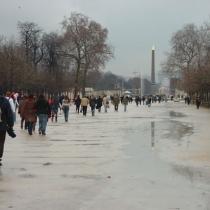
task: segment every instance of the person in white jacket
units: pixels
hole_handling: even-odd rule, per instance
[[[109,108],[109,100],[107,96],[105,95],[104,94],[103,100],[103,104],[105,113],[107,113],[107,109]]]
[[[12,97],[11,96],[11,92],[7,91],[9,92],[6,92],[6,98],[9,102],[11,107],[11,109],[13,113],[13,119],[15,123],[16,120],[16,109],[14,101]]]

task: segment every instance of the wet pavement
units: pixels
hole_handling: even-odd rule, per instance
[[[4,165],[0,169],[0,210],[10,209],[21,210],[25,209],[36,210],[48,209],[53,210],[105,210],[109,209],[126,210],[210,210],[210,131],[209,127],[210,111],[206,109],[196,110],[194,106],[189,107],[182,103],[169,103],[156,104],[149,108],[145,106],[137,107],[133,104],[128,106],[128,112],[124,113],[121,106],[119,112],[114,112],[112,106],[107,114],[101,113],[92,118],[89,112],[87,117],[75,114],[72,106],[69,123],[64,123],[63,116],[59,116],[58,123],[49,123],[47,136],[40,136],[36,134],[30,137],[16,125],[18,137],[14,140],[8,138],[5,146]]]

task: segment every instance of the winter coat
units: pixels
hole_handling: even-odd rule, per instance
[[[67,107],[69,108],[70,106],[70,100],[68,99],[63,99],[62,104],[62,108]]]
[[[122,100],[122,104],[124,105],[128,105],[128,101],[129,101],[128,97],[124,97]]]
[[[24,118],[26,122],[36,122],[37,118],[36,111],[35,103],[34,99],[27,99],[24,104],[23,107],[23,118]]]
[[[97,106],[96,104],[96,109],[99,109],[102,105],[102,98],[101,97],[96,100]]]
[[[35,105],[36,110],[37,114],[37,115],[44,114],[49,116],[51,111],[49,103],[48,104],[47,100],[43,99],[38,99]]]
[[[88,98],[83,97],[81,100],[81,106],[88,106],[89,102]]]
[[[6,131],[7,129],[7,127],[13,127],[14,124],[13,115],[9,101],[4,97],[2,96],[0,96],[0,131]]]
[[[120,102],[120,98],[118,96],[114,96],[113,99],[113,103],[114,105],[118,105]]]
[[[23,108],[26,101],[26,99],[21,99],[19,102],[18,113],[19,113],[21,118],[23,118]]]
[[[12,112],[14,113],[15,111],[15,104],[14,100],[10,97],[6,97],[6,98],[9,102],[11,107]]]
[[[90,107],[94,108],[96,105],[96,99],[95,98],[91,98],[89,104],[90,102]]]
[[[104,106],[109,107],[109,99],[106,97],[104,97],[103,100],[103,104]]]
[[[78,96],[75,101],[75,105],[78,106],[80,106],[81,102],[81,100]]]

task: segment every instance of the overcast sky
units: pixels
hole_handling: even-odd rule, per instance
[[[141,72],[145,75],[150,75],[151,63],[151,49],[154,44],[156,48],[156,71],[160,70],[160,64],[164,59],[164,53],[169,50],[169,41],[173,33],[181,28],[188,23],[194,23],[199,25],[206,21],[210,21],[210,0],[0,0],[0,34],[8,36],[17,35],[17,21],[32,21],[36,23],[46,31],[59,31],[61,22],[64,16],[70,16],[71,12],[80,12],[88,16],[92,19],[100,23],[109,30],[109,42],[115,47],[115,59],[109,62],[105,70],[121,75],[128,76],[133,76],[133,72]]]

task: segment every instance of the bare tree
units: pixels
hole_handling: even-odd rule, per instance
[[[108,61],[112,54],[110,46],[106,42],[108,33],[107,29],[104,28],[99,24],[94,21],[90,21],[88,17],[81,14],[76,13],[72,13],[69,19],[66,18],[63,22],[64,36],[64,46],[63,51],[64,55],[69,57],[75,65],[75,97],[77,94],[79,89],[79,85],[83,86],[82,87],[82,92],[84,96],[88,70],[99,70],[100,67],[104,66],[106,61]],[[80,78],[82,78],[82,85],[80,82]]]
[[[41,40],[42,35],[42,31],[38,25],[32,22],[18,22],[18,27],[20,35],[21,44],[25,51],[25,55],[26,61],[28,64],[32,64],[35,69],[37,69],[37,65],[39,64],[43,57],[43,53],[42,38]]]

